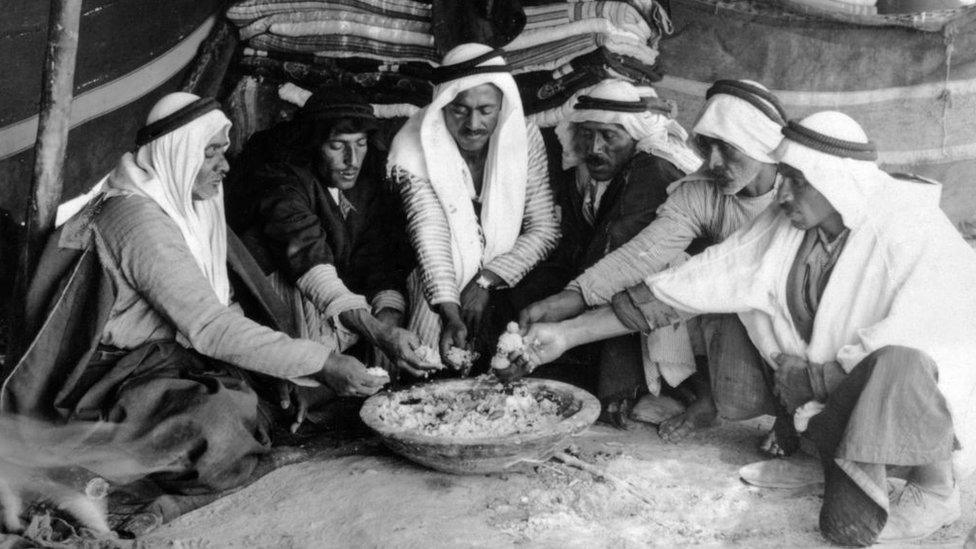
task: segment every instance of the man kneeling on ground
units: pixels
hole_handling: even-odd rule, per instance
[[[234,221],[241,231],[242,239],[266,272],[273,273],[273,282],[286,301],[297,303],[303,337],[329,342],[344,351],[352,352],[360,337],[400,369],[417,376],[434,367],[415,353],[421,342],[416,335],[402,328],[406,309],[406,276],[412,266],[412,254],[404,236],[405,226],[397,195],[386,187],[383,175],[384,158],[369,141],[378,125],[371,106],[353,92],[327,87],[312,95],[298,113],[294,123],[285,123],[286,132],[274,145],[274,155],[242,177],[253,191],[250,215]]]
[[[580,97],[571,115],[555,129],[563,150],[563,166],[568,169],[555,189],[561,218],[562,240],[551,256],[531,272],[513,291],[513,301],[521,307],[563,289],[569,281],[633,237],[655,219],[655,213],[666,199],[669,185],[700,167],[701,160],[686,143],[688,133],[672,118],[672,105],[656,97],[652,89],[641,90],[626,81],[604,80],[587,95]],[[583,370],[565,379],[588,387],[594,384],[596,393],[609,411],[606,419],[613,419],[613,408],[620,400],[633,400],[644,384],[643,349],[647,344],[646,338],[632,334],[590,346],[566,360],[582,368],[561,367],[552,373],[561,378],[560,372]],[[648,360],[671,360],[675,345],[684,345],[690,349],[686,332],[671,331],[671,337],[648,349]],[[529,309],[523,309],[520,321],[536,320]],[[690,350],[685,350],[685,360],[693,367]]]

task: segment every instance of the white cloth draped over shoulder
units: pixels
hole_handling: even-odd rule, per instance
[[[585,171],[584,159],[577,154],[574,145],[576,128],[578,124],[586,121],[621,125],[636,142],[637,150],[667,160],[687,174],[696,171],[703,161],[687,143],[688,133],[674,118],[658,112],[646,111],[636,113],[594,109],[578,109],[572,111],[566,120],[558,124],[555,131],[562,148],[562,169],[578,168]],[[588,93],[591,98],[632,102],[648,97],[657,98],[656,92],[649,87],[638,88],[623,80],[604,80]]]
[[[795,328],[787,305],[787,276],[804,236],[774,204],[748,226],[678,268],[650,276],[645,281],[658,299],[679,310],[694,313],[717,312],[738,313],[751,339],[770,366],[775,368],[774,356],[779,353],[798,355],[818,363],[837,360],[847,372],[872,352],[889,345],[907,346],[927,353],[938,365],[938,385],[948,402],[961,450],[954,455],[958,475],[971,474],[976,463],[976,256],[939,208],[940,186],[896,179],[881,171],[874,162],[828,155],[786,138],[775,154],[780,161],[800,170],[814,188],[821,192],[840,214],[850,233],[821,298],[810,341],[806,343]],[[801,125],[849,141],[868,141],[857,123],[839,112],[811,114]]]
[[[517,86],[509,73],[499,72],[465,76],[436,86],[432,103],[412,116],[394,139],[388,161],[388,170],[392,173],[403,170],[416,178],[428,179],[448,220],[456,281],[460,288],[473,279],[483,264],[510,250],[521,232],[526,190],[528,143],[525,119]],[[498,86],[503,96],[497,127],[489,142],[481,196],[482,207],[480,224],[472,203],[475,196],[472,176],[445,124],[442,110],[462,91],[488,83]],[[491,51],[487,45],[465,44],[454,49],[445,56],[443,65],[457,64]],[[483,62],[481,66],[505,64],[502,57],[495,57]]]
[[[155,202],[177,225],[197,264],[203,272],[221,303],[227,305],[230,301],[230,287],[227,271],[227,238],[222,185],[212,199],[195,201],[192,196],[193,185],[204,162],[205,149],[213,137],[221,133],[229,145],[230,120],[219,110],[213,110],[180,127],[153,140],[142,146],[134,153],[126,153],[112,173],[108,176],[104,189],[105,194],[130,193],[146,197]],[[148,117],[147,124],[152,123],[196,101],[200,97],[187,93],[172,93],[157,103]]]

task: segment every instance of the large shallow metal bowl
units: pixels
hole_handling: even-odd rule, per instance
[[[570,436],[583,431],[597,419],[600,411],[600,403],[592,394],[571,385],[557,381],[538,379],[524,379],[531,391],[546,390],[557,396],[561,404],[559,412],[562,419],[551,428],[544,431],[503,436],[474,438],[462,437],[438,437],[416,432],[396,429],[382,421],[379,416],[380,405],[397,394],[386,391],[376,394],[366,400],[360,412],[362,420],[380,436],[385,445],[394,452],[415,462],[440,471],[456,474],[483,474],[514,469],[528,461],[546,460],[561,447]],[[458,379],[431,382],[440,389],[460,392],[473,390],[486,382],[475,379]]]

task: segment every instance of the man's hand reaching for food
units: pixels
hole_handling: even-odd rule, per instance
[[[495,370],[496,376],[505,381],[510,381],[525,376],[539,366],[553,361],[564,353],[568,349],[568,344],[558,323],[539,323],[531,326],[523,336],[525,345],[522,349],[509,354],[509,367],[501,370]]]

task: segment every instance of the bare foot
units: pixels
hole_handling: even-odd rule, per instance
[[[788,454],[779,446],[775,430],[771,429],[763,439],[759,447],[760,452],[770,457],[784,457]]]
[[[785,457],[791,455],[797,451],[799,447],[799,437],[793,427],[792,420],[789,416],[781,416],[776,419],[773,427],[760,444],[759,451],[769,457]]]
[[[716,420],[717,412],[714,402],[710,397],[704,397],[691,402],[685,411],[661,423],[658,430],[660,438],[668,442],[677,442],[697,430],[713,426]]]
[[[634,426],[634,422],[630,420],[629,414],[634,402],[629,399],[621,399],[606,404],[599,417],[599,421],[610,425],[619,429],[627,430]]]

